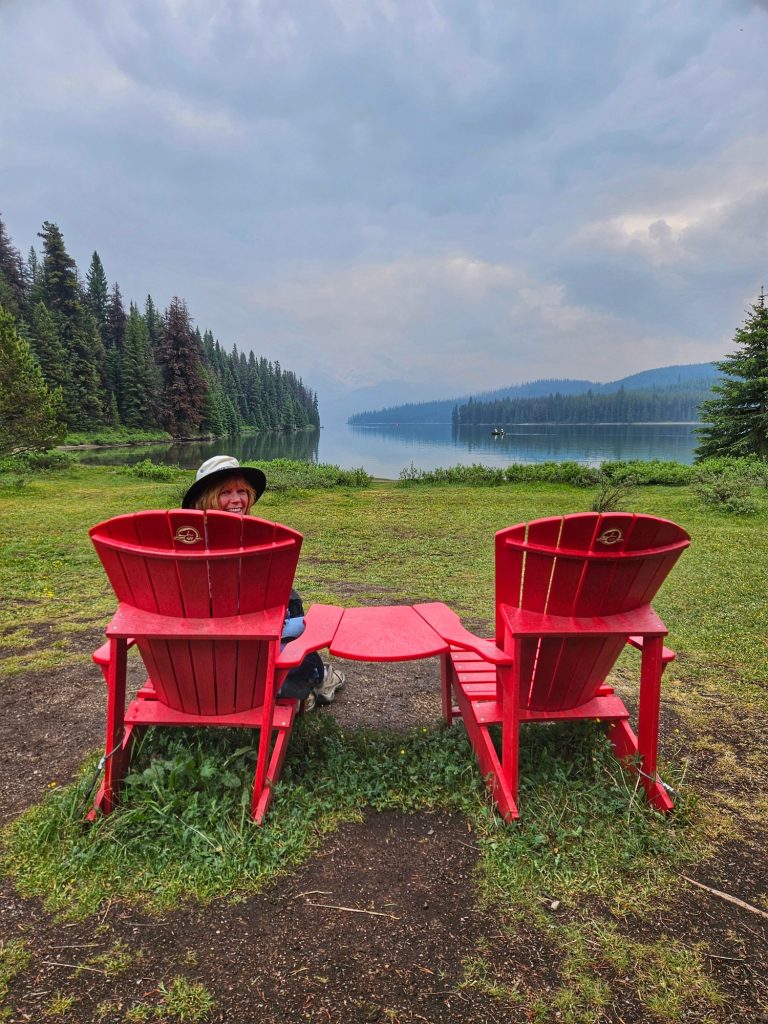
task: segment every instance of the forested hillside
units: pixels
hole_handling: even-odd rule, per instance
[[[465,395],[450,399],[405,404],[378,410],[357,413],[348,420],[353,425],[405,424],[412,423],[497,424],[535,422],[589,423],[600,422],[696,421],[698,404],[710,397],[712,385],[720,374],[713,363],[662,367],[640,372],[612,382],[601,383],[578,379],[545,379],[514,385],[473,396]]]
[[[452,422],[456,427],[480,425],[502,426],[527,423],[549,423],[572,424],[649,422],[695,422],[698,418],[698,407],[710,394],[709,388],[698,386],[682,387],[677,386],[657,389],[620,389],[614,393],[596,394],[590,391],[577,395],[556,395],[514,399],[510,398],[487,402],[471,399],[465,404],[454,408]]]
[[[60,389],[67,428],[71,431],[87,431],[102,427],[161,428],[176,437],[234,434],[247,427],[263,430],[290,430],[319,427],[317,397],[294,373],[263,357],[225,350],[209,329],[202,333],[194,325],[184,300],[175,296],[162,314],[149,294],[141,307],[131,300],[127,305],[117,282],[110,287],[98,252],[94,252],[84,280],[66,248],[58,225],[45,221],[39,234],[41,253],[32,247],[26,260],[15,247],[0,219],[0,307],[13,317],[19,333],[30,345],[50,390]]]

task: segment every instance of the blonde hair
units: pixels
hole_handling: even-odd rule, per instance
[[[246,514],[250,513],[252,507],[256,500],[256,490],[243,478],[233,471],[233,473],[201,493],[195,501],[194,508],[198,510],[220,510],[219,497],[223,490],[230,488],[235,484],[245,489],[248,495],[248,502],[246,510]]]

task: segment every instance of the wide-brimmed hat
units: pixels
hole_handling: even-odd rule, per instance
[[[194,508],[197,500],[202,493],[215,486],[229,476],[241,477],[252,486],[256,494],[255,500],[258,501],[265,489],[267,481],[265,475],[261,470],[250,467],[242,467],[236,458],[223,455],[219,455],[206,460],[197,471],[195,481],[186,492],[182,501],[182,507],[186,509]]]

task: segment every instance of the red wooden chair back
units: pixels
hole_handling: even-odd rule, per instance
[[[686,532],[672,522],[647,515],[586,513],[543,519],[511,527],[496,533],[496,637],[499,647],[505,643],[502,609],[504,605],[554,616],[592,618],[625,612],[649,603],[690,540]],[[573,637],[538,638],[524,643],[521,670],[521,706],[535,710],[568,710],[592,698],[626,643],[626,637],[579,637],[576,624]]]
[[[252,517],[242,517],[217,511],[173,510],[140,512],[116,517],[93,527],[89,533],[119,601],[141,610],[168,616],[200,619],[235,616],[287,606],[303,537],[287,527]],[[159,699],[175,710],[201,715],[223,715],[251,710],[263,704],[270,640],[157,640],[140,638],[136,641]]]

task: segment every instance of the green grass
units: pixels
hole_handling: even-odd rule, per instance
[[[589,896],[618,916],[637,909],[652,891],[661,900],[672,870],[700,855],[703,841],[690,800],[683,798],[675,815],[667,819],[651,811],[614,760],[598,726],[579,724],[527,730],[522,749],[521,823],[508,829],[490,807],[463,729],[420,730],[409,736],[342,732],[332,718],[316,716],[298,723],[267,825],[256,829],[248,819],[255,752],[252,734],[240,730],[154,731],[138,751],[119,810],[85,830],[81,825],[90,773],[86,772],[81,784],[51,792],[45,802],[18,818],[5,832],[4,865],[24,895],[41,897],[50,910],[77,916],[96,912],[105,899],[118,897],[162,910],[190,898],[200,900],[255,891],[306,857],[340,821],[360,820],[362,810],[449,808],[466,814],[478,838],[482,855],[480,887],[486,902],[522,916],[538,904],[541,892],[554,893],[567,907]]]
[[[681,1021],[693,1006],[702,1016],[719,1003],[702,951],[671,939],[641,940],[632,934],[630,921],[650,915],[680,886],[677,871],[706,857],[723,837],[760,834],[768,818],[768,802],[758,794],[765,771],[760,723],[768,707],[768,611],[768,510],[764,491],[754,488],[755,514],[743,517],[702,505],[691,484],[647,484],[635,492],[633,509],[673,519],[690,532],[693,542],[654,602],[680,655],[664,676],[664,707],[676,717],[662,744],[664,777],[683,793],[675,813],[667,820],[650,811],[611,756],[597,726],[528,727],[522,731],[521,820],[513,829],[502,825],[491,809],[461,727],[400,737],[342,733],[327,716],[309,717],[294,731],[283,777],[265,828],[256,829],[247,821],[255,736],[241,732],[150,733],[137,757],[120,810],[88,830],[79,825],[90,771],[75,786],[58,789],[4,830],[4,864],[24,894],[42,896],[52,911],[71,916],[91,914],[110,896],[161,910],[189,899],[233,898],[256,890],[311,855],[326,834],[342,822],[359,820],[363,809],[446,807],[466,815],[481,852],[476,885],[481,900],[505,917],[512,932],[523,918],[549,942],[561,981],[552,999],[521,988],[532,1020],[595,1020],[615,996],[617,975],[625,977],[650,1020]],[[305,537],[296,583],[308,604],[322,600],[346,605],[446,600],[471,628],[490,635],[493,616],[493,533],[510,523],[588,509],[595,489],[533,479],[482,488],[469,483],[369,484],[362,479],[318,487],[288,476],[262,497],[259,515],[299,528]],[[102,628],[114,609],[114,598],[86,534],[89,526],[117,513],[176,505],[192,474],[179,471],[160,481],[101,467],[76,466],[24,478],[0,474],[0,593],[0,650],[5,674],[77,664],[92,672],[77,635]],[[495,984],[482,949],[465,966],[465,984],[479,988]],[[628,652],[619,663],[615,682],[631,700],[636,691],[638,656]],[[696,803],[703,782],[686,764],[704,750],[709,768],[705,811]],[[543,909],[546,896],[560,900],[564,913],[555,917]],[[23,946],[2,969],[24,970]],[[511,1001],[515,979],[499,982],[504,1000]]]
[[[31,955],[27,948],[27,944],[23,940],[13,939],[8,941],[0,941],[0,1020],[5,1019],[6,1011],[4,1005],[7,998],[10,986],[14,979],[24,971],[30,963]]]

